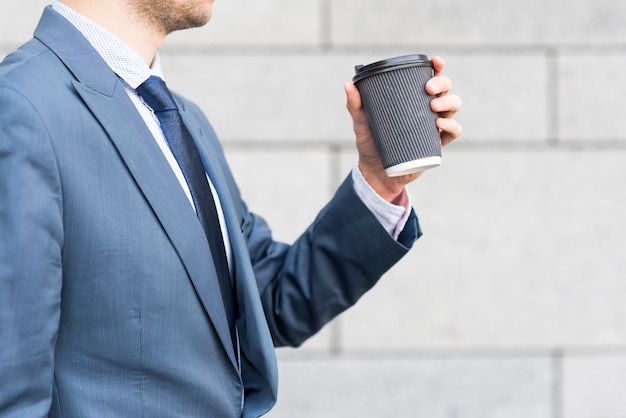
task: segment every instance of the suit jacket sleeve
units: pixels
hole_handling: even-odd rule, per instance
[[[244,229],[247,234],[249,249],[269,327],[276,346],[298,346],[318,331],[333,318],[356,302],[365,292],[371,288],[386,271],[405,255],[421,233],[417,219],[413,210],[404,230],[397,241],[392,238],[358,197],[353,187],[352,179],[348,177],[339,188],[334,197],[319,214],[313,223],[292,246],[272,241],[268,227],[262,219],[248,212]]]
[[[59,318],[60,294],[62,275],[61,257],[63,237],[60,181],[53,150],[41,121],[27,100],[5,85],[0,85],[0,178],[0,342],[0,416],[47,416],[52,390],[54,349]]]

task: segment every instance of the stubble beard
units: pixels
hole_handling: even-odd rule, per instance
[[[134,10],[141,19],[166,35],[175,31],[204,26],[210,20],[211,14],[211,6],[206,6],[199,0],[187,0],[183,1],[171,0],[132,0]]]

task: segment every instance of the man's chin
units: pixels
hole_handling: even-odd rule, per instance
[[[164,28],[166,33],[170,33],[183,30],[197,28],[204,26],[210,21],[211,17],[211,13],[210,12],[205,15],[200,15],[196,14],[184,20],[173,22],[167,27]]]

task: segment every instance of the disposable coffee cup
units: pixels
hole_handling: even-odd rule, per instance
[[[362,101],[378,151],[387,175],[391,177],[409,174],[432,168],[441,165],[441,147],[439,131],[436,125],[437,114],[431,110],[430,103],[434,96],[426,93],[425,84],[433,75],[433,67],[426,55],[416,54],[390,58],[367,65],[356,65],[353,81],[361,95]]]

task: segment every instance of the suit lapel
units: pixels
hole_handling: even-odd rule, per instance
[[[62,17],[48,7],[45,11],[35,36],[50,48],[61,59],[76,78],[73,85],[77,92],[106,131],[142,192],[154,211],[186,269],[195,289],[223,344],[231,359],[233,366],[237,366],[220,290],[208,243],[196,215],[163,155],[117,77],[80,33]]]
[[[191,118],[186,112],[184,104],[181,104],[181,112],[184,122],[188,126],[201,155],[206,170],[219,196],[231,242],[234,271],[236,278],[236,289],[239,301],[239,318],[237,322],[237,327],[240,338],[241,360],[242,364],[241,371],[246,390],[246,408],[254,408],[259,405],[273,404],[277,383],[278,370],[274,348],[270,332],[267,324],[254,273],[252,269],[244,236],[241,232],[241,215],[233,200],[226,180],[223,173],[219,168],[221,165],[216,156],[209,152],[211,148],[204,133],[194,127],[198,125],[191,122]]]

